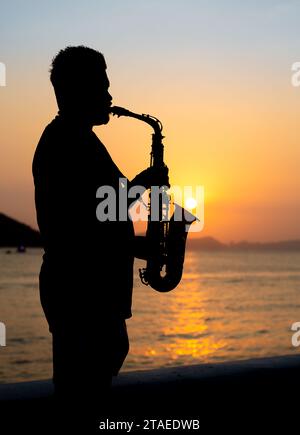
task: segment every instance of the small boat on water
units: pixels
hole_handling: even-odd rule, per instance
[[[20,244],[19,246],[18,244],[17,251],[19,253],[25,253],[26,251],[26,247],[24,245]]]

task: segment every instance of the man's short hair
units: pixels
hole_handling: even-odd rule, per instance
[[[60,50],[58,54],[53,59],[50,70],[50,79],[56,91],[62,92],[64,88],[69,88],[74,85],[79,84],[89,78],[92,73],[96,75],[100,68],[102,71],[106,69],[106,65],[104,57],[100,52],[88,47],[80,45],[82,46],[69,46],[64,49]]]

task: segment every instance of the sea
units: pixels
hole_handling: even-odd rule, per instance
[[[135,264],[135,280],[133,298],[133,316],[127,322],[130,345],[130,350],[121,371],[147,370],[156,368],[205,363],[211,363],[300,353],[300,347],[292,346],[292,325],[300,320],[300,252],[284,251],[201,251],[191,250],[186,252],[183,278],[178,287],[169,293],[159,293],[140,282],[137,270],[145,264],[138,259]],[[0,252],[0,325],[5,325],[6,346],[0,346],[0,383],[7,383],[52,378],[51,337],[39,300],[38,277],[43,251],[37,248],[27,249],[26,253],[17,253],[14,248],[2,248]]]

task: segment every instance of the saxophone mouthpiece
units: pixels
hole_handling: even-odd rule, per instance
[[[110,108],[110,112],[112,115],[120,117],[121,116],[127,115],[129,112],[128,110],[118,106],[113,106]]]

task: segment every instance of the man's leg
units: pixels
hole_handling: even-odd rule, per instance
[[[105,415],[107,412],[107,405],[109,400],[111,383],[112,376],[110,358],[106,348],[110,346],[107,338],[101,339],[102,347],[98,336],[86,329],[78,331],[73,329],[72,331],[60,330],[53,331],[53,378],[55,390],[55,396],[59,418],[62,419],[67,427],[75,427],[80,426],[87,427],[93,424],[97,415]]]
[[[113,345],[112,352],[112,373],[115,377],[118,374],[128,354],[129,350],[129,342],[126,323],[125,319],[117,319],[114,323],[112,329],[112,341]]]

